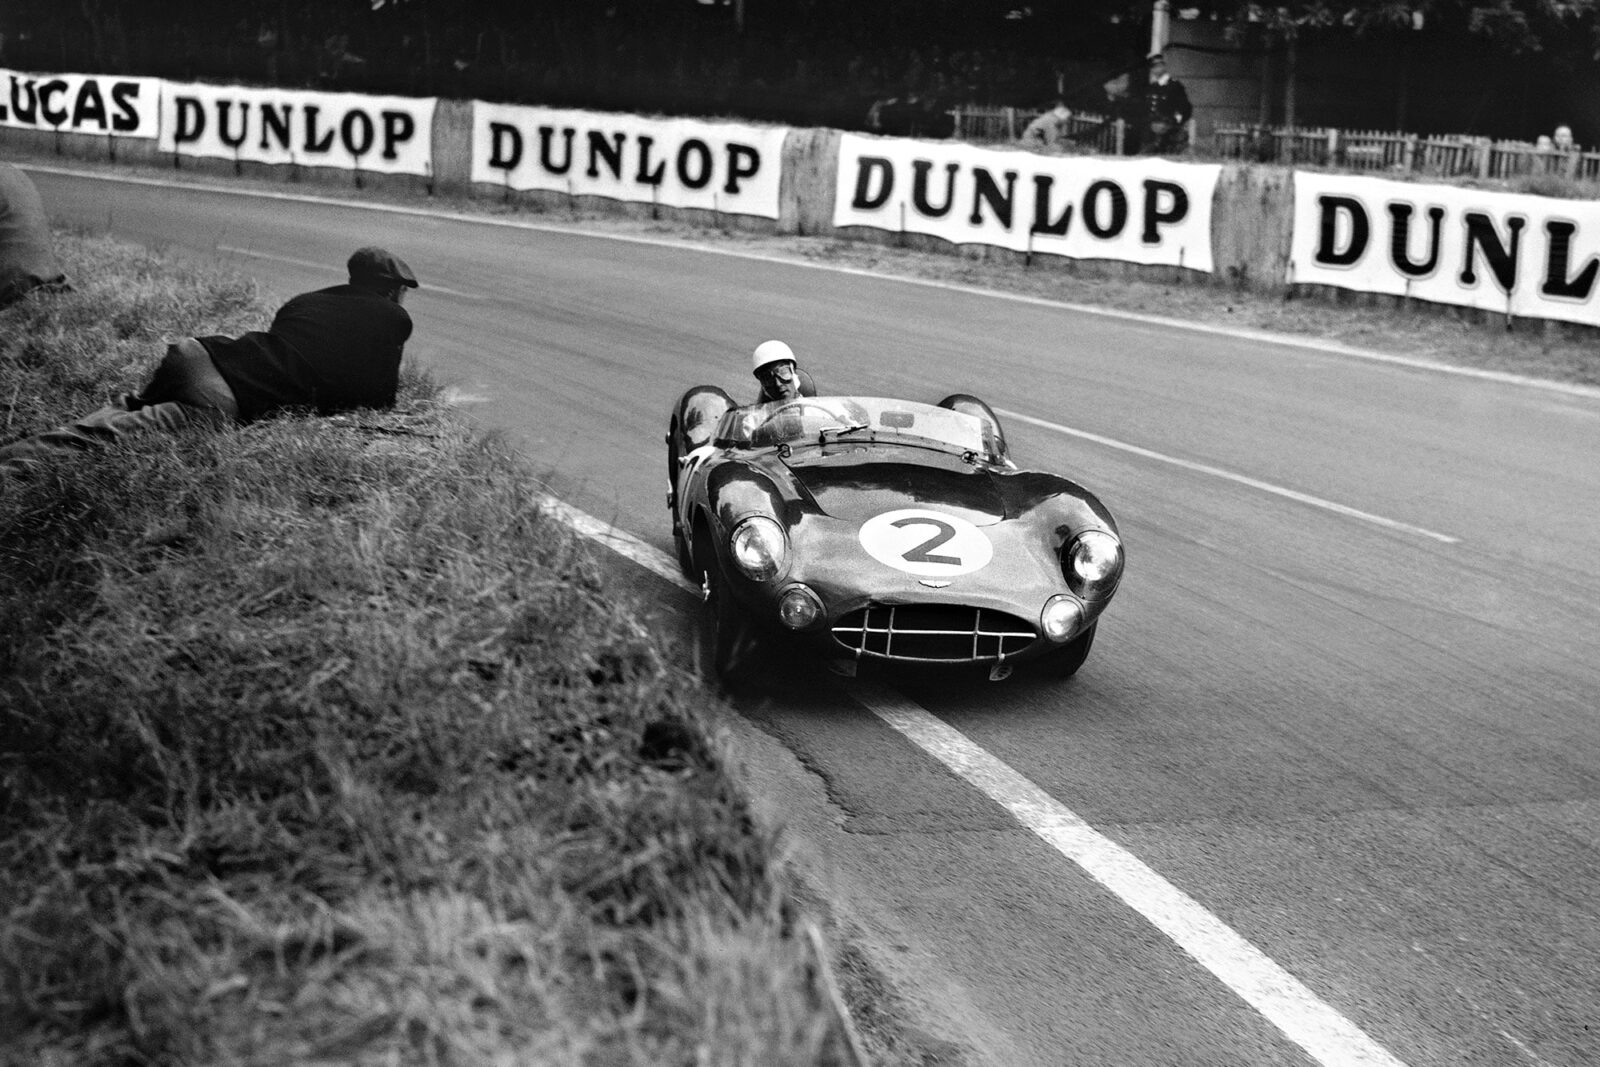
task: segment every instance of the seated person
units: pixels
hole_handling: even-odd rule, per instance
[[[768,340],[757,346],[753,354],[752,365],[753,374],[762,385],[755,403],[765,403],[777,400],[816,395],[816,390],[809,374],[799,368],[794,352],[787,344],[779,340]]]

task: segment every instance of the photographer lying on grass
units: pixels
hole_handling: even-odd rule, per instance
[[[153,429],[172,431],[201,422],[250,422],[280,410],[309,408],[326,415],[357,407],[389,408],[394,404],[403,347],[413,331],[411,318],[402,306],[405,290],[419,285],[412,271],[401,259],[380,247],[359,248],[348,260],[349,283],[298,295],[279,308],[268,331],[252,331],[235,338],[220,336],[186,338],[172,344],[140,394],[123,394],[110,404],[74,422],[0,448],[0,472],[23,472],[45,455],[65,449],[81,449],[122,439],[125,435]]]

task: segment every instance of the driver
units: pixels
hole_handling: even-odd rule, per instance
[[[799,368],[793,350],[782,340],[768,340],[755,347],[752,360],[752,372],[762,386],[756,404],[816,395],[808,374]]]

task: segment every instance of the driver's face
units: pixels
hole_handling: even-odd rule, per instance
[[[784,360],[764,367],[756,374],[762,386],[762,395],[769,400],[796,399],[800,394],[799,379],[793,362]]]

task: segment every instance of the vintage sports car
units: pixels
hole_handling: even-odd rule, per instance
[[[762,653],[778,640],[808,644],[841,673],[853,674],[861,661],[925,665],[980,664],[994,681],[1008,677],[1014,665],[1036,660],[1066,677],[1078,670],[1092,645],[1099,617],[1118,588],[1124,561],[1123,545],[1112,515],[1089,490],[1061,476],[1019,468],[1011,461],[999,421],[988,406],[972,395],[954,394],[936,405],[877,397],[812,396],[741,407],[721,388],[701,385],[684,393],[672,412],[668,432],[669,503],[679,564],[701,587],[705,605],[701,651],[721,678],[734,682],[758,669]]]

